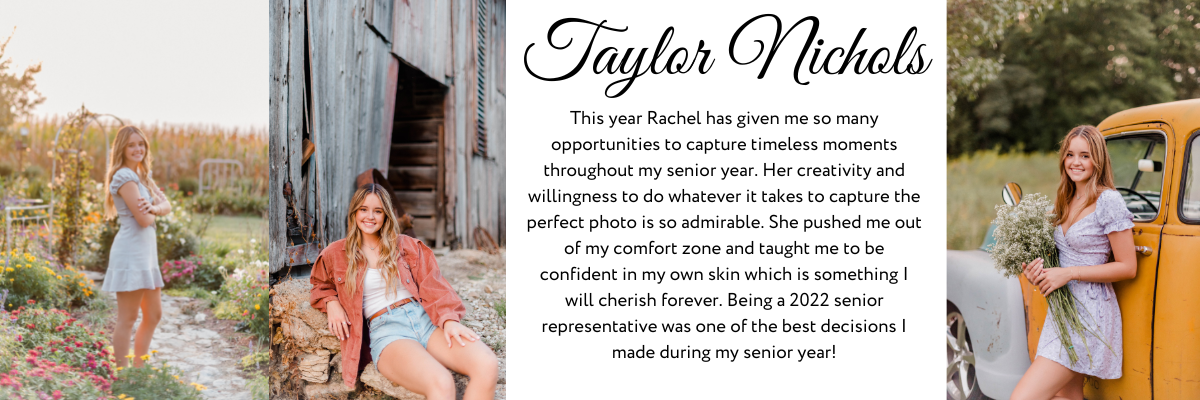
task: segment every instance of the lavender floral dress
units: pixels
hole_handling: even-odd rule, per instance
[[[1048,316],[1040,337],[1037,354],[1065,366],[1073,371],[1103,379],[1116,379],[1122,376],[1122,325],[1121,314],[1112,284],[1071,280],[1067,286],[1075,297],[1081,320],[1088,330],[1082,337],[1075,331],[1069,332],[1079,360],[1072,366],[1066,350],[1062,347],[1057,329],[1052,316]],[[1064,234],[1060,225],[1054,235],[1059,254],[1061,267],[1091,266],[1107,263],[1111,249],[1107,234],[1133,228],[1132,214],[1128,211],[1120,194],[1113,189],[1102,193],[1097,200],[1094,212],[1080,219]]]

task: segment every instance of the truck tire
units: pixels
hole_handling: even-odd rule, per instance
[[[977,400],[985,398],[978,385],[975,368],[975,356],[966,325],[964,317],[954,305],[948,302],[946,336],[947,334],[947,400]]]

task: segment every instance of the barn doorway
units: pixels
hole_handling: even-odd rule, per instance
[[[445,203],[445,99],[449,88],[400,60],[397,82],[387,179],[404,211],[413,217],[413,225],[415,236],[431,246],[441,245],[444,235]]]

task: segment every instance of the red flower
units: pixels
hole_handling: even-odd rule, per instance
[[[35,325],[31,323],[29,324],[27,324],[26,327],[28,329],[35,329]]]
[[[56,332],[61,332],[64,328],[63,326],[59,326],[55,328]]]
[[[31,299],[29,299],[28,301],[27,299],[27,304],[32,305],[36,303],[35,300]]]

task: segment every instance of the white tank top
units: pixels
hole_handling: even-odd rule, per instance
[[[363,304],[364,315],[368,317],[394,303],[407,298],[412,297],[411,293],[401,284],[398,277],[393,277],[396,282],[397,286],[396,290],[390,293],[386,293],[386,285],[380,268],[368,268],[364,281]]]

